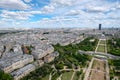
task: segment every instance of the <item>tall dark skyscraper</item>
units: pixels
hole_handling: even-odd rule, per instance
[[[101,30],[101,28],[102,24],[99,24],[99,30]]]

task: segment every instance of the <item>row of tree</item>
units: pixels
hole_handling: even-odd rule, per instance
[[[90,60],[91,58],[90,56],[78,53],[77,51],[80,50],[80,46],[79,48],[80,43],[78,44],[71,44],[66,46],[62,46],[58,44],[57,45],[53,45],[54,49],[59,52],[59,56],[55,58],[56,59],[52,62],[48,64],[45,64],[43,67],[39,68],[32,72],[27,76],[20,80],[42,80],[42,78],[49,74],[53,71],[54,74],[54,72],[57,74],[53,75],[52,80],[56,80],[56,79],[60,74],[64,73],[64,71],[60,72],[61,68],[62,70],[64,66],[67,66],[69,68],[73,68],[73,65],[77,67],[78,66],[82,67],[86,65],[86,62]],[[90,43],[89,40],[92,38],[86,38],[88,39],[84,39],[86,40],[82,42],[82,45],[86,46],[85,43],[88,42],[87,45],[93,45],[91,46],[95,45],[94,43]],[[57,70],[58,71],[54,71],[52,67],[51,69],[51,65],[54,65]]]
[[[0,71],[0,80],[13,80],[13,77],[12,79],[11,75],[8,74],[3,72],[4,71]]]
[[[119,75],[120,77],[120,71],[119,73],[120,69],[120,59],[118,60],[108,60],[110,67],[110,80],[111,80],[116,76],[118,76],[120,79]]]
[[[120,38],[114,38],[109,40],[108,39],[107,45],[108,43],[108,53],[110,53],[114,55],[120,56]]]

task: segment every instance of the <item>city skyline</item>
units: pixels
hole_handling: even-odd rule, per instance
[[[120,24],[120,0],[83,0],[85,1],[79,0],[39,0],[1,0],[0,3],[0,28],[77,28],[75,27],[82,28],[98,28],[98,24],[103,24],[102,27],[120,27],[119,22]]]

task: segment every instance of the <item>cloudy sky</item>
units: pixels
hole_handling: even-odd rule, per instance
[[[86,28],[84,27],[92,28],[90,27],[94,28],[98,27],[99,22],[100,23],[104,26],[102,27],[120,27],[120,0],[0,0],[0,28],[62,28],[75,27]]]

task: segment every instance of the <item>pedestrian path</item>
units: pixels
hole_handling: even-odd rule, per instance
[[[107,53],[107,50],[106,39],[99,39],[97,46],[95,50],[95,52],[100,52]]]
[[[94,56],[89,64],[89,65],[85,73],[84,80],[88,80],[91,79],[91,75],[90,74],[91,74],[91,71],[93,71],[93,73],[96,72],[96,74],[93,75],[94,78],[96,77],[99,80],[98,77],[96,77],[96,75],[98,76],[98,74],[105,75],[106,77],[105,77],[105,80],[109,80],[109,66],[108,66],[108,62],[107,59],[98,59],[98,58],[94,58]],[[101,53],[101,52],[105,54],[107,54],[107,44],[106,44],[106,39],[99,39],[97,46],[96,46],[95,53],[99,53],[100,52]],[[95,60],[98,60],[98,61],[103,61],[105,64],[106,67],[103,67],[101,66],[103,69],[105,69],[105,71],[101,71],[101,70],[99,70],[97,67],[96,69],[92,69],[92,66],[94,65],[93,63]],[[104,79],[104,76],[103,79]],[[100,62],[100,63],[102,63]],[[97,74],[97,73],[99,73]],[[100,75],[99,76],[100,77]],[[102,77],[102,76],[101,77]]]

